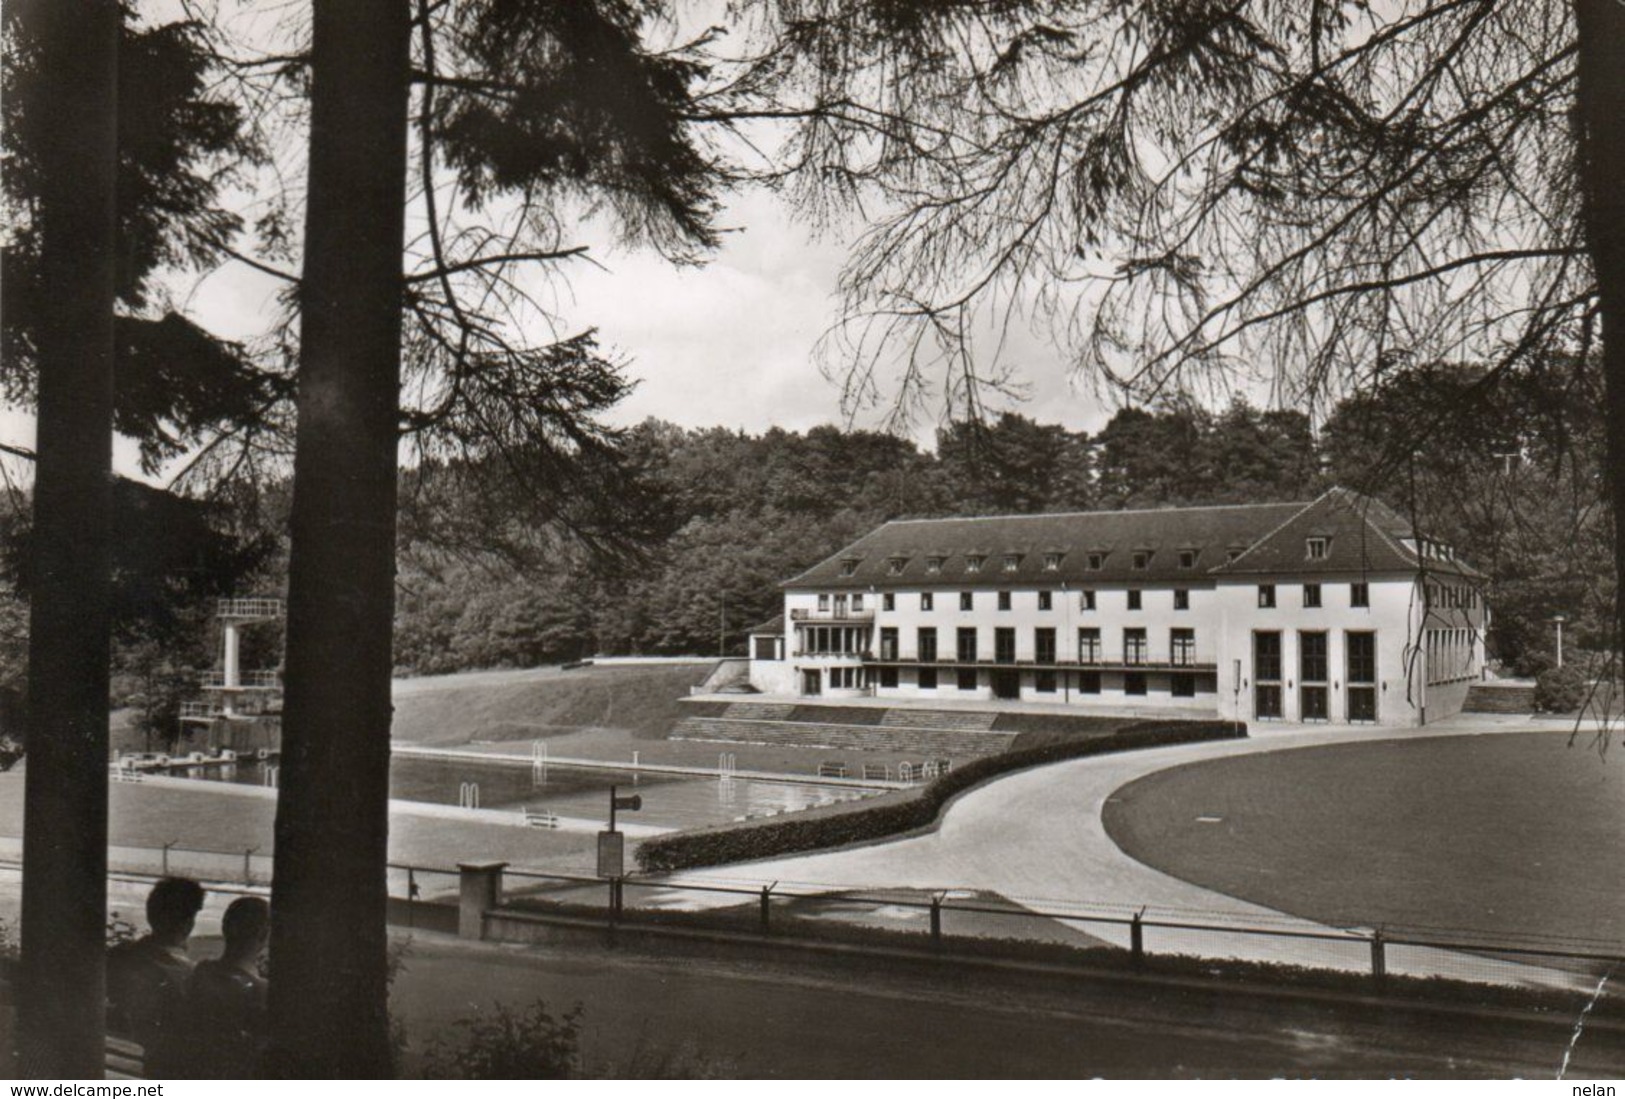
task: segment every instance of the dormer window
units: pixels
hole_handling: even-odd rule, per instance
[[[1180,569],[1190,569],[1194,568],[1196,563],[1198,552],[1193,549],[1184,549],[1179,551],[1178,561]]]
[[[1237,548],[1232,548],[1227,550],[1226,555],[1226,559],[1227,563],[1233,562],[1239,558],[1244,551]]]
[[[1021,558],[1019,554],[1006,554],[1003,558],[1003,571],[1008,572],[1014,572],[1018,569]]]
[[[1105,554],[1100,552],[1092,552],[1087,555],[1087,567],[1089,571],[1100,571],[1103,567]]]
[[[1058,553],[1046,553],[1044,556],[1044,571],[1058,571],[1062,555]]]
[[[980,572],[984,559],[982,555],[968,555],[966,558],[966,571],[972,573],[976,573]]]
[[[905,557],[895,556],[888,559],[888,574],[894,576],[902,574],[907,560]]]
[[[850,577],[854,575],[858,565],[858,559],[850,558],[842,560],[840,568],[840,575],[843,577]]]
[[[1308,560],[1323,560],[1327,557],[1329,545],[1329,539],[1322,536],[1317,536],[1306,539],[1306,551]]]
[[[940,573],[944,559],[940,556],[931,556],[926,558],[926,571],[931,574],[936,574]]]
[[[1132,568],[1138,571],[1142,571],[1148,568],[1151,557],[1151,551],[1145,550],[1135,550],[1132,556]]]

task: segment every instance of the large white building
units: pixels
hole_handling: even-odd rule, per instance
[[[1422,724],[1460,711],[1469,684],[1482,674],[1487,611],[1481,597],[1482,575],[1382,503],[1339,488],[1311,502],[889,522],[785,584],[783,627],[752,636],[751,683],[767,695],[917,699],[938,702],[1008,699],[1074,708],[1141,706],[1260,720]]]

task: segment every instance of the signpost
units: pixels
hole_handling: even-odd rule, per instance
[[[625,853],[624,834],[616,829],[617,810],[637,811],[642,808],[642,795],[618,796],[617,787],[612,785],[610,789],[610,809],[608,829],[598,833],[598,854],[597,873],[599,877],[608,880],[610,887],[610,918],[612,923],[619,917],[622,907],[622,883],[625,876]]]

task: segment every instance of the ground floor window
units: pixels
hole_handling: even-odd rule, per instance
[[[918,688],[923,689],[936,689],[938,685],[938,670],[934,668],[921,668],[918,673]]]
[[[1101,673],[1097,671],[1084,671],[1079,673],[1078,689],[1081,694],[1099,694],[1101,690]]]
[[[1347,694],[1347,717],[1350,722],[1374,722],[1377,717],[1376,692],[1376,661],[1375,632],[1350,632],[1345,635]]]
[[[828,669],[829,685],[832,689],[854,689],[862,687],[864,683],[863,669],[854,667],[839,667]]]
[[[1147,694],[1147,681],[1145,673],[1137,672],[1127,672],[1124,676],[1124,694],[1129,695],[1137,695],[1142,696]]]
[[[1057,679],[1055,671],[1037,671],[1035,681],[1035,690],[1040,693],[1055,693],[1057,689]]]
[[[1279,632],[1270,631],[1254,633],[1255,717],[1260,718],[1280,718],[1282,714],[1281,673],[1281,636]]]
[[[1171,676],[1170,694],[1175,697],[1194,697],[1196,693],[1196,676],[1188,674],[1175,674]]]
[[[894,666],[884,666],[878,669],[879,686],[885,688],[894,688],[898,686],[898,669]]]
[[[1306,721],[1320,721],[1328,719],[1328,657],[1327,634],[1323,632],[1299,632],[1300,696],[1301,718]]]
[[[977,672],[973,669],[958,669],[957,674],[957,686],[959,690],[975,690],[977,686]]]

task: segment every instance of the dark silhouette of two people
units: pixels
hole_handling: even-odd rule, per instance
[[[205,896],[201,886],[189,879],[167,877],[156,884],[146,900],[149,935],[111,948],[107,966],[109,1031],[142,1044],[148,1078],[234,1079],[258,1076],[265,1042],[267,983],[259,972],[259,960],[271,931],[269,906],[261,897],[241,896],[229,905],[221,922],[225,947],[220,957],[193,965],[186,949]]]

